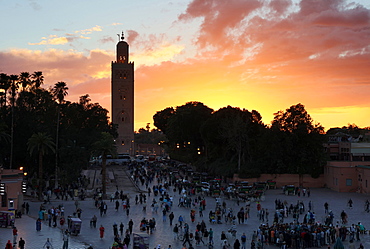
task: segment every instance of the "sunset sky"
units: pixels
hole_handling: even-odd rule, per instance
[[[115,49],[119,32],[124,31],[125,39],[130,45],[130,60],[135,62],[135,131],[149,123],[154,128],[152,116],[157,112],[171,106],[176,107],[190,101],[199,101],[216,110],[228,105],[261,112],[265,124],[270,124],[275,113],[301,102],[315,121],[320,123],[327,129],[354,123],[360,127],[370,126],[370,1],[312,0],[151,0],[124,1],[120,0],[99,1],[95,0],[37,1],[33,0],[0,0],[1,13],[0,18],[0,73],[15,74],[25,71],[43,71],[46,88],[64,80],[69,88],[67,100],[78,101],[80,95],[89,94],[92,100],[110,111],[110,71],[111,61],[115,60]]]

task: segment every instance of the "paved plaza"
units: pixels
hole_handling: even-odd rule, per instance
[[[94,249],[107,249],[111,247],[114,239],[112,226],[115,222],[118,224],[123,223],[127,229],[130,218],[134,223],[133,233],[139,232],[139,223],[144,218],[155,218],[157,226],[149,240],[151,249],[155,248],[156,245],[161,244],[163,248],[167,249],[169,244],[176,249],[182,249],[182,242],[174,241],[172,230],[168,220],[163,223],[161,210],[153,214],[150,205],[154,197],[153,193],[148,199],[146,211],[142,210],[144,204],[135,205],[135,197],[139,192],[128,177],[124,169],[117,166],[108,169],[112,181],[108,187],[108,194],[113,193],[117,188],[130,196],[131,209],[128,217],[121,206],[119,211],[115,211],[115,203],[107,200],[108,207],[107,214],[100,218],[100,211],[95,207],[93,199],[88,197],[83,201],[79,201],[82,212],[82,226],[81,233],[77,236],[71,236],[69,242],[69,248],[74,249],[87,248],[90,243]],[[361,221],[365,227],[370,229],[370,213],[364,212],[364,203],[369,196],[355,193],[339,193],[326,189],[311,189],[311,197],[286,196],[281,189],[266,190],[265,200],[261,202],[263,208],[270,210],[269,221],[273,219],[276,198],[294,204],[302,200],[307,208],[310,200],[313,204],[313,210],[316,215],[316,220],[323,221],[324,214],[324,203],[328,202],[330,210],[334,211],[334,225],[339,219],[341,210],[347,211],[349,221],[347,225],[356,224]],[[18,230],[18,241],[21,236],[26,242],[26,249],[36,249],[43,248],[47,238],[50,238],[54,248],[62,248],[63,244],[60,225],[55,228],[49,227],[47,222],[43,222],[41,231],[37,232],[35,228],[35,224],[41,202],[30,198],[25,200],[30,204],[30,215],[24,215],[21,219],[17,219],[15,224]],[[216,202],[213,197],[206,197],[206,207],[203,218],[199,217],[198,212],[194,223],[190,221],[190,209],[177,206],[179,195],[170,189],[169,194],[174,198],[174,204],[171,210],[175,215],[175,222],[181,214],[190,227],[190,231],[194,233],[197,222],[204,219],[208,230],[211,226],[214,231],[214,249],[221,248],[220,236],[222,231],[227,231],[232,224],[210,224],[208,217],[209,210],[215,210]],[[250,248],[252,234],[261,223],[257,217],[256,203],[251,203],[250,218],[246,224],[236,224],[239,241],[243,231],[247,236],[247,247]],[[65,209],[65,216],[71,215],[75,210],[75,204],[74,200],[64,201],[53,199],[50,204],[45,205],[47,209],[53,206],[63,205]],[[12,229],[0,228],[0,247],[4,248],[7,241],[12,239]],[[366,248],[370,248],[370,235],[361,235],[361,242],[354,242],[357,249],[360,243]],[[236,202],[231,200],[225,200],[228,208],[233,208],[235,214],[245,204],[240,202],[239,207]],[[89,170],[84,173],[93,179],[99,177],[99,170]],[[93,215],[98,216],[97,228],[90,228],[90,220]],[[105,235],[103,239],[99,239],[99,232],[98,228],[102,224],[105,228]],[[350,197],[353,201],[353,208],[349,209],[346,204]],[[285,222],[293,222],[293,217],[285,218]],[[273,245],[266,245],[265,248],[279,248]],[[345,248],[348,248],[348,240],[344,242]],[[195,248],[208,248],[202,245]],[[300,222],[304,219],[300,217]],[[129,248],[133,248],[131,243]]]

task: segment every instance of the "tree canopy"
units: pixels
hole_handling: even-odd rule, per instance
[[[278,111],[269,127],[262,122],[262,117],[258,111],[253,111],[228,106],[215,111],[199,102],[190,102],[175,108],[169,107],[157,112],[154,116],[154,123],[166,136],[168,140],[168,147],[171,158],[191,163],[197,166],[199,170],[221,175],[231,175],[236,172],[245,177],[255,177],[262,173],[307,173],[317,177],[322,171],[325,160],[323,146],[324,138],[323,133],[324,129],[321,125],[314,122],[302,104],[293,105],[285,111]]]
[[[108,132],[113,135],[117,134],[113,125],[109,122],[108,111],[97,103],[93,103],[87,94],[81,97],[79,102],[71,102],[64,99],[68,92],[67,83],[61,81],[56,83],[52,89],[43,88],[44,79],[42,72],[38,71],[33,73],[23,72],[18,75],[8,75],[4,73],[0,74],[0,134],[1,139],[0,148],[0,165],[8,169],[10,163],[11,154],[13,154],[13,168],[24,167],[30,177],[36,176],[38,169],[38,161],[28,153],[27,141],[35,134],[44,133],[52,137],[54,142],[58,136],[58,158],[53,152],[43,156],[45,176],[53,179],[55,170],[55,160],[59,160],[60,176],[63,185],[69,183],[79,175],[82,168],[87,167],[93,151],[92,144],[100,139],[101,132]],[[12,140],[14,145],[13,153],[11,149]]]

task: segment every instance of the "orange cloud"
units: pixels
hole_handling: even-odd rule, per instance
[[[84,34],[92,34],[90,33],[95,32],[102,31],[102,27],[98,25],[95,26],[91,28],[82,30],[74,31],[74,33],[79,34],[77,33]]]
[[[172,44],[163,44],[158,47],[152,50],[146,51],[144,51],[140,53],[135,53],[133,56],[134,61],[140,62],[136,64],[139,65],[144,64],[149,66],[153,65],[158,64],[164,61],[169,61],[179,54],[184,50],[184,46]]]
[[[68,39],[65,37],[56,37],[52,35],[48,37],[50,38],[42,37],[42,41],[37,43],[30,43],[29,41],[28,45],[45,45],[49,44],[54,45],[58,45],[68,43]]]
[[[185,48],[185,46],[181,44],[176,44],[177,42],[176,38],[174,39],[170,39],[164,34],[157,34],[141,35],[137,32],[133,30],[128,30],[127,33],[128,35],[127,40],[130,45],[130,47],[134,47],[136,52],[132,53],[131,57],[135,62],[135,66],[140,67],[141,65],[145,65],[149,66],[152,65],[159,64],[165,61],[170,61],[183,52]]]
[[[45,83],[54,84],[53,82],[64,81],[68,83],[68,85],[76,85],[86,81],[92,78],[98,78],[109,77],[110,63],[114,55],[112,52],[108,52],[101,50],[91,50],[88,56],[87,56],[82,53],[76,52],[72,50],[66,51],[56,49],[52,49],[45,51],[36,51],[24,49],[20,50],[12,50],[8,52],[0,52],[0,68],[5,72],[9,74],[19,74],[20,71],[43,71],[46,81]]]
[[[42,37],[40,42],[35,43],[29,42],[28,41],[28,45],[61,45],[65,44],[69,42],[73,42],[74,40],[81,39],[92,39],[89,37],[83,35],[87,35],[93,32],[97,32],[102,31],[102,27],[97,25],[93,27],[88,29],[74,31],[74,33],[69,33],[65,34],[65,37],[60,37],[56,35],[50,35],[47,37]]]

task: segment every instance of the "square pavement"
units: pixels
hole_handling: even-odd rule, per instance
[[[129,219],[134,221],[133,233],[139,233],[139,222],[144,218],[156,218],[156,228],[149,238],[150,249],[154,248],[157,244],[161,244],[163,249],[171,245],[175,249],[182,249],[182,243],[173,239],[172,228],[169,224],[168,217],[165,223],[162,219],[162,212],[152,213],[150,205],[154,198],[158,201],[159,197],[149,196],[147,204],[139,205],[135,205],[134,197],[138,193],[131,189],[123,188],[124,193],[131,196],[131,207],[129,217],[121,206],[118,212],[114,210],[115,203],[107,200],[108,209],[107,214],[100,218],[99,210],[94,206],[94,202],[91,197],[79,202],[82,213],[82,222],[81,233],[77,236],[70,236],[69,249],[78,249],[87,248],[90,243],[94,249],[109,249],[113,242],[113,224],[122,222],[127,230]],[[272,220],[275,207],[275,198],[295,204],[302,200],[307,208],[310,200],[313,205],[313,210],[316,214],[316,220],[323,222],[324,216],[324,203],[328,202],[330,210],[334,211],[334,224],[339,221],[340,211],[345,210],[348,215],[348,226],[354,223],[362,222],[366,228],[370,229],[370,214],[364,211],[364,203],[370,196],[356,193],[339,193],[326,189],[311,189],[311,197],[286,196],[281,189],[266,190],[265,200],[261,202],[262,207],[270,210],[270,220]],[[37,215],[41,202],[29,198],[30,214],[16,220],[15,224],[18,230],[18,241],[21,236],[26,242],[26,249],[37,249],[42,248],[47,238],[50,238],[54,248],[62,248],[63,243],[60,224],[56,228],[50,227],[44,221],[40,232],[36,232],[35,225]],[[232,224],[211,224],[208,219],[209,210],[214,210],[216,203],[215,199],[211,197],[206,197],[207,206],[202,219],[197,212],[194,224],[190,220],[190,209],[177,206],[179,194],[169,190],[169,195],[173,196],[174,202],[172,209],[175,215],[175,222],[181,214],[190,227],[190,231],[194,233],[197,222],[204,219],[208,229],[212,226],[214,233],[215,249],[221,248],[220,233],[230,228]],[[246,224],[237,224],[237,239],[245,232],[247,236],[247,247],[249,248],[253,231],[257,230],[260,223],[257,217],[256,203],[251,203],[250,218]],[[64,205],[66,216],[71,215],[76,208],[73,200],[64,201],[51,199],[51,204],[44,205],[47,209],[53,206]],[[0,247],[4,247],[8,239],[12,240],[12,228],[0,228]],[[234,200],[225,200],[228,208],[233,208],[235,213],[245,204],[240,202],[239,207]],[[370,248],[370,235],[361,235],[361,242],[365,248]],[[93,215],[98,216],[97,228],[90,228],[90,220]],[[103,239],[99,238],[99,228],[101,224],[105,227],[105,235]],[[349,209],[346,204],[351,197],[353,201],[353,208]],[[293,217],[285,218],[285,222],[293,222]],[[265,248],[279,248],[273,245],[266,245]],[[355,248],[358,248],[360,242],[355,241]],[[344,242],[345,248],[348,248],[348,240]],[[144,212],[143,205],[148,207]],[[202,245],[196,248],[207,248]],[[132,248],[132,236],[131,243],[129,248]],[[303,217],[299,217],[301,222]]]

